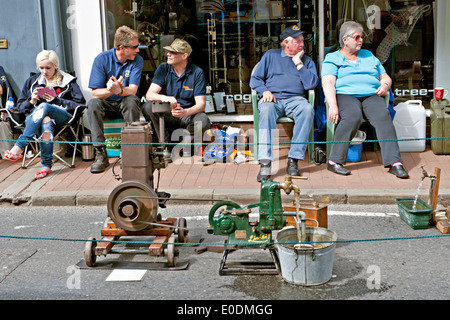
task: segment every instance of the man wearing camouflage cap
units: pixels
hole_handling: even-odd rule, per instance
[[[179,128],[187,129],[191,137],[194,133],[194,129],[201,128],[201,138],[203,134],[210,126],[210,121],[208,117],[204,112],[206,103],[206,87],[204,74],[203,70],[189,61],[189,57],[192,52],[192,48],[187,41],[180,39],[175,39],[170,46],[163,47],[167,50],[167,62],[160,64],[156,71],[146,95],[147,102],[143,105],[143,114],[146,120],[151,122],[154,130],[160,140],[159,133],[159,118],[157,114],[152,113],[152,101],[169,102],[171,107],[171,113],[164,114],[166,134],[164,141],[169,142],[174,131]],[[173,137],[178,142],[179,136]]]
[[[298,159],[303,161],[314,116],[314,107],[307,101],[306,92],[315,88],[319,81],[315,65],[312,59],[304,54],[304,33],[298,26],[294,25],[283,30],[281,34],[281,44],[282,48],[269,50],[265,53],[255,69],[250,80],[250,87],[255,90],[260,98],[258,108],[260,113],[259,132],[259,147],[258,158],[260,162],[260,171],[257,177],[258,182],[271,177],[271,163],[273,159],[272,148],[277,119],[284,115],[294,120],[293,136],[287,163],[287,174],[294,176],[299,176]]]

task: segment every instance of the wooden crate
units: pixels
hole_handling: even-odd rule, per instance
[[[315,203],[304,203],[300,202],[300,211],[305,212],[307,218],[317,220],[319,224],[319,227],[324,228],[328,228],[327,213],[327,205],[322,205]],[[284,212],[291,212],[296,213],[296,208],[295,204],[284,205]],[[293,216],[287,216],[287,226],[295,226],[295,221]],[[317,225],[315,221],[306,220],[306,226],[311,227],[316,227]]]

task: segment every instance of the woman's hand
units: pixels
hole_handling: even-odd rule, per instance
[[[330,106],[328,112],[328,120],[333,124],[337,124],[337,123],[339,119],[339,111],[337,106]]]
[[[380,85],[376,92],[379,96],[386,96],[392,84],[392,81],[388,74],[386,72],[379,76]]]
[[[377,95],[384,97],[388,93],[389,89],[389,88],[386,84],[382,83],[381,83],[380,87],[376,90]]]
[[[31,95],[30,103],[34,105],[36,104],[39,98],[38,90],[37,89],[33,90],[33,91]]]
[[[55,98],[55,97],[49,94],[44,94],[44,99],[45,99],[47,103],[51,103]]]

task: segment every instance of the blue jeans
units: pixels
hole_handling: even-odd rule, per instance
[[[26,117],[26,124],[23,132],[16,143],[16,145],[24,151],[29,142],[26,142],[33,140],[33,136],[39,134],[39,140],[41,155],[41,163],[43,167],[51,168],[53,163],[53,141],[54,131],[70,120],[72,115],[64,109],[48,103],[42,103],[35,107],[31,114]],[[42,134],[45,132],[49,132],[51,136],[50,140],[42,140]],[[43,119],[47,116],[52,119],[46,123],[42,123]]]
[[[298,96],[286,99],[277,99],[276,103],[271,102],[259,104],[260,119],[259,126],[259,147],[258,158],[261,160],[273,160],[272,147],[278,118],[284,115],[294,120],[293,136],[289,153],[289,158],[304,160],[305,153],[310,132],[314,117],[314,109],[305,97]]]

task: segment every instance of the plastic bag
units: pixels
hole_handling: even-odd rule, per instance
[[[215,129],[211,131],[215,140],[205,148],[203,155],[205,162],[226,162],[233,153],[234,153],[235,149],[236,135],[229,136],[226,132],[222,130]]]

